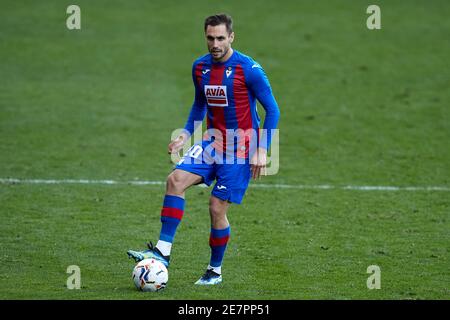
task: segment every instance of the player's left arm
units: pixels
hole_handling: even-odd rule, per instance
[[[277,128],[280,116],[280,112],[267,76],[262,68],[259,64],[254,63],[248,71],[248,81],[247,85],[265,110],[266,114],[263,126],[263,131],[257,151],[253,157],[252,162],[252,170],[253,178],[255,179],[259,177],[262,171],[264,171],[267,163],[267,151],[271,145],[272,135],[272,130]]]

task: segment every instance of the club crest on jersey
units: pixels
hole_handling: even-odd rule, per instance
[[[204,87],[206,99],[209,106],[215,106],[224,107],[228,106],[227,93],[227,87],[222,85],[205,85]]]
[[[229,66],[227,70],[226,71],[226,75],[228,79],[229,77],[230,76],[232,72],[232,68],[230,67]]]

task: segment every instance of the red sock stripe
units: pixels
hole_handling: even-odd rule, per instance
[[[163,207],[161,212],[161,216],[169,217],[179,219],[177,220],[181,220],[183,216],[184,211],[176,208],[173,208]]]
[[[217,238],[210,237],[210,238],[209,242],[210,246],[221,246],[227,244],[227,243],[229,239],[229,235],[223,237]]]

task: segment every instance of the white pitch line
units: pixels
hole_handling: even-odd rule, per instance
[[[324,190],[331,189],[350,190],[369,191],[450,191],[450,187],[433,186],[417,187],[408,186],[404,187],[392,186],[344,186],[322,185],[299,185],[277,184],[254,184],[250,187],[262,188],[287,189],[320,189]]]
[[[450,192],[450,187],[444,186],[406,186],[402,187],[398,186],[359,186],[317,185],[284,184],[267,184],[253,183],[249,186],[254,188],[275,189],[293,189],[314,190],[312,189],[321,190],[347,190],[370,191],[443,191]],[[145,181],[133,180],[127,181],[109,180],[65,179],[58,180],[52,179],[27,179],[5,178],[0,178],[0,184],[90,184],[113,185],[136,185],[140,186],[147,185],[165,185],[165,181]]]
[[[63,179],[59,180],[45,179],[22,179],[4,178],[0,178],[0,183],[5,184],[95,184],[114,185],[118,184],[145,185],[165,185],[165,182],[161,181],[127,181],[105,180],[90,180],[82,179],[78,180],[74,179]]]

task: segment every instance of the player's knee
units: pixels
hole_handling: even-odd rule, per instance
[[[210,204],[209,209],[209,211],[212,217],[218,217],[220,215],[220,211],[218,207],[214,205]]]
[[[209,205],[209,209],[210,213],[213,218],[221,218],[225,216],[226,214],[226,209],[222,203],[220,203],[220,200],[211,200]]]
[[[168,176],[167,181],[167,191],[173,194],[181,194],[185,191],[185,187],[183,181],[179,175],[175,172],[173,172]]]

